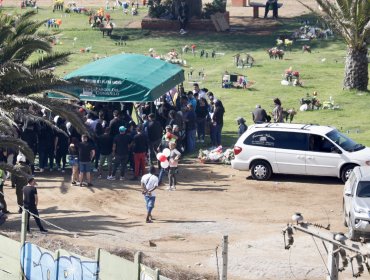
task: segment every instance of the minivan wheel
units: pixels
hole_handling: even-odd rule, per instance
[[[349,239],[353,241],[357,241],[359,238],[358,234],[354,229],[352,225],[351,218],[350,216],[348,219],[348,227],[349,231],[348,235]]]
[[[344,167],[343,168],[341,172],[341,178],[344,183],[347,181],[351,173],[356,165],[350,164]]]
[[[258,161],[257,161],[252,164],[251,172],[253,179],[258,180],[267,180],[271,177],[272,173],[271,167],[269,163],[265,161],[260,161],[262,160]]]

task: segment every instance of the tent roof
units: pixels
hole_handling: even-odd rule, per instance
[[[174,87],[184,81],[184,72],[182,68],[176,65],[157,59],[147,56],[135,54],[119,54],[92,62],[76,70],[64,77],[65,79],[70,81],[77,80],[86,82],[92,86],[88,89],[77,86],[73,86],[64,90],[74,93],[79,96],[82,100],[99,101],[111,101],[142,102],[155,100]]]

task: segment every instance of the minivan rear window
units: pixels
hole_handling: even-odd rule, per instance
[[[360,181],[357,188],[357,196],[360,197],[370,197],[370,182],[368,181]]]
[[[303,150],[307,150],[308,145],[307,138],[308,140],[307,134],[303,133],[294,132],[288,131],[259,131],[253,133],[249,136],[248,136],[244,142],[244,144],[254,146],[268,147],[284,149]]]

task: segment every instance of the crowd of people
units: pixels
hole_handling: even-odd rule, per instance
[[[91,172],[97,172],[97,177],[112,180],[126,180],[127,169],[132,170],[134,175],[129,179],[137,180],[147,173],[146,169],[147,165],[154,166],[158,164],[157,154],[167,148],[171,151],[168,157],[169,166],[160,166],[159,182],[162,183],[163,177],[167,172],[169,179],[169,189],[176,190],[176,183],[177,163],[180,155],[186,153],[190,154],[195,151],[197,142],[202,143],[206,142],[206,132],[210,132],[211,146],[220,146],[225,109],[220,101],[213,94],[206,89],[200,89],[199,85],[195,83],[192,90],[185,93],[183,89],[173,89],[155,102],[141,103],[80,103],[76,108],[84,121],[89,133],[81,136],[71,123],[58,116],[54,116],[43,110],[38,112],[31,106],[28,110],[37,114],[46,121],[54,123],[54,128],[41,120],[21,119],[14,119],[18,124],[19,137],[26,142],[35,155],[37,164],[32,163],[20,152],[9,148],[0,150],[0,162],[11,164],[25,173],[34,176],[36,171],[43,172],[56,170],[64,173],[68,163],[72,170],[71,179],[71,185],[88,186],[93,185]],[[11,175],[4,172],[4,179],[10,179],[12,187],[16,189],[18,206],[23,204],[22,190],[28,181],[15,174]],[[135,110],[136,118],[132,117]]]

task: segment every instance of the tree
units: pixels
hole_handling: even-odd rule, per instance
[[[327,22],[345,41],[347,45],[347,53],[346,57],[344,81],[343,87],[347,89],[355,89],[365,91],[367,90],[369,78],[368,71],[368,60],[367,56],[368,52],[368,47],[370,43],[370,0],[315,0],[319,6],[321,12],[315,11],[300,1],[300,3],[313,12],[317,14]]]
[[[0,148],[11,148],[22,151],[32,163],[34,156],[27,144],[18,138],[18,132],[20,128],[15,120],[20,118],[24,121],[31,120],[37,122],[44,122],[50,125],[54,125],[43,118],[37,113],[42,109],[46,112],[50,112],[59,115],[63,118],[68,120],[81,132],[86,132],[85,127],[76,110],[73,106],[63,101],[46,98],[42,93],[52,89],[56,86],[64,85],[68,84],[68,82],[55,76],[51,69],[66,62],[70,53],[56,53],[52,52],[51,38],[55,35],[41,32],[38,29],[45,23],[33,20],[34,11],[30,11],[18,16],[11,16],[0,13]],[[0,163],[0,168],[12,171],[11,167]],[[38,54],[37,58],[30,59],[33,54]]]

